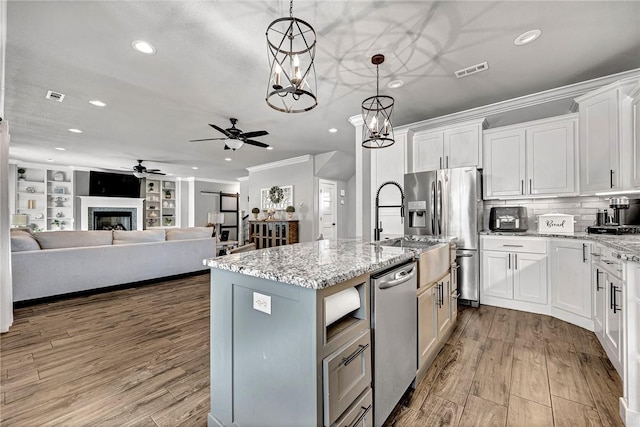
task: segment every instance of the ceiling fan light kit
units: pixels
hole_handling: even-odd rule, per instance
[[[392,116],[394,104],[394,98],[384,95],[379,95],[379,65],[384,62],[384,55],[380,54],[375,54],[371,60],[372,64],[376,65],[376,95],[365,99],[362,103],[362,116],[364,121],[362,146],[369,149],[378,148],[384,148],[395,144],[392,122]]]
[[[271,23],[266,30],[267,50],[270,66],[270,75],[266,95],[266,103],[275,110],[287,113],[297,113],[309,111],[317,106],[317,83],[314,64],[316,45],[316,32],[310,24],[300,19],[293,17],[292,9],[294,1],[290,0],[290,17],[278,18]]]

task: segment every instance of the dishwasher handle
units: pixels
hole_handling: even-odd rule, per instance
[[[400,285],[412,279],[416,275],[417,269],[414,265],[411,270],[407,271],[408,270],[403,270],[395,274],[393,280],[379,280],[377,286],[380,290],[386,289]]]

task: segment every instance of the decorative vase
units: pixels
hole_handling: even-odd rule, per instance
[[[287,216],[288,220],[293,220],[294,213],[292,212],[287,212]]]
[[[258,213],[253,213],[254,219],[254,220],[258,220]]]

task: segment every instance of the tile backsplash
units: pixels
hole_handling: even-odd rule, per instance
[[[596,214],[598,210],[609,209],[609,213],[612,213],[609,207],[609,198],[593,196],[584,196],[582,197],[550,198],[536,199],[498,200],[490,200],[484,201],[484,229],[489,230],[489,213],[491,207],[500,206],[522,206],[527,208],[528,224],[530,230],[537,230],[537,216],[549,213],[560,213],[573,215],[576,222],[574,227],[576,232],[584,232],[588,226],[596,224]]]

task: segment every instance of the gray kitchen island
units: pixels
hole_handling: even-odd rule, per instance
[[[211,328],[210,343],[211,407],[208,419],[208,426],[293,426],[372,425],[370,306],[370,274],[412,260],[416,254],[410,249],[384,246],[356,240],[314,241],[203,260],[211,269]]]

